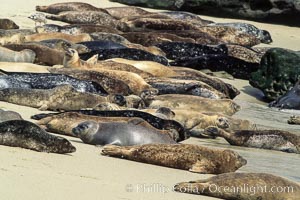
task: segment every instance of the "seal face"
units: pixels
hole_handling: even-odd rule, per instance
[[[66,139],[61,137],[55,136],[49,134],[43,130],[38,126],[30,122],[22,120],[9,120],[11,121],[1,122],[0,125],[0,144],[2,145],[25,148],[41,152],[56,153],[71,153],[76,151],[76,148]]]
[[[8,30],[9,29],[19,29],[19,27],[16,23],[9,19],[0,19],[0,29]]]
[[[100,122],[88,121],[80,123],[77,127],[73,128],[72,132],[80,138],[84,142],[90,144],[98,145],[113,144],[121,146],[128,146],[141,144],[158,143],[165,143],[169,144],[176,143],[169,135],[163,134],[156,129],[150,126],[146,126],[141,123],[145,123],[144,119],[137,118],[133,118],[126,122]]]
[[[193,194],[202,195],[224,199],[229,200],[237,199],[242,200],[256,199],[265,200],[273,199],[274,200],[298,200],[300,193],[300,187],[297,183],[271,174],[261,173],[225,173],[207,179],[194,181],[186,182],[179,183],[174,186],[175,191],[180,192]],[[294,188],[292,193],[291,190],[282,192],[265,192],[271,190],[271,187],[282,188]],[[256,188],[255,192],[249,190],[249,188]],[[266,191],[258,188],[267,188]],[[244,183],[246,186],[243,190],[242,188]],[[221,189],[223,188],[228,188],[225,190]]]
[[[196,145],[188,144],[147,144],[145,145],[140,145],[129,147],[119,147],[111,145],[105,146],[103,150],[102,149],[102,154],[110,156],[119,157],[134,161],[158,165],[192,171],[190,172],[202,173],[206,174],[207,173],[216,174],[229,172],[233,172],[235,171],[247,163],[247,161],[237,154],[230,150],[223,150],[211,149],[204,147]]]

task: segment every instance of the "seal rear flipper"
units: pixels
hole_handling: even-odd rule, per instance
[[[118,146],[110,144],[106,145],[105,145],[101,153],[103,155],[117,157],[121,157],[122,159],[125,155],[128,156],[130,155],[131,151],[130,152],[131,147]]]
[[[215,173],[216,169],[215,171],[216,167],[215,164],[214,164],[210,161],[204,158],[200,160],[199,160],[194,164],[192,166],[189,170],[191,172],[206,174],[211,174]]]
[[[29,118],[36,120],[39,120],[49,117],[60,114],[62,113],[42,113],[40,114],[33,115]]]

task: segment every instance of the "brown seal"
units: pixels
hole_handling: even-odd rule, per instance
[[[167,94],[165,95],[160,95],[156,96],[153,100],[146,101],[145,103],[148,108],[157,109],[160,107],[167,107],[171,109],[179,109],[189,111],[191,110],[201,112],[218,112],[222,114],[230,115],[230,116],[240,110],[240,106],[238,105],[233,101],[229,99],[212,99],[204,98],[197,96],[186,95],[172,94]]]
[[[151,13],[141,8],[132,6],[127,6],[125,7],[113,7],[105,8],[106,11],[112,16],[117,19],[119,19],[130,16],[139,16],[149,14]]]
[[[103,9],[95,7],[89,4],[80,2],[69,2],[67,3],[58,3],[52,4],[48,6],[36,6],[36,11],[44,12],[52,14],[59,14],[60,12],[69,11],[82,11],[80,12],[89,11],[99,11],[107,13],[107,11]]]
[[[0,29],[8,30],[11,29],[19,29],[19,27],[16,23],[9,19],[0,19]]]
[[[186,182],[179,183],[174,186],[175,191],[180,192],[214,197],[229,200],[237,199],[242,200],[295,200],[299,199],[300,193],[300,185],[297,183],[291,181],[271,174],[261,173],[227,173],[225,174],[221,174],[207,179],[194,181]]]
[[[300,136],[291,133],[286,131],[276,130],[239,130],[228,132],[222,129],[215,127],[207,127],[203,132],[208,135],[215,136],[223,137],[226,141],[232,145],[239,146],[258,148],[273,150],[281,151],[291,153],[300,153]]]
[[[26,42],[37,41],[37,42],[39,41],[53,39],[61,39],[66,40],[73,43],[77,43],[87,41],[91,41],[92,39],[90,35],[88,34],[83,34],[73,35],[62,33],[36,33],[38,34],[34,34],[25,36],[25,40]]]
[[[42,64],[51,66],[54,65],[63,64],[64,53],[63,53],[60,51],[47,47],[43,45],[37,44],[29,44],[23,43],[25,44],[15,44],[5,45],[6,48],[16,51],[21,51],[25,49],[29,49],[35,52],[36,56],[34,63],[38,64]]]
[[[151,164],[180,169],[187,170],[197,173],[210,174],[217,174],[235,171],[247,163],[246,160],[236,153],[230,150],[213,149],[196,145],[188,144],[175,144],[171,145],[165,144],[147,144],[149,145],[129,146],[121,147],[110,145],[104,147],[101,154],[105,155],[123,158],[130,160]]]
[[[187,38],[181,37],[171,33],[157,32],[127,32],[122,34],[120,34],[124,37],[130,42],[140,44],[144,46],[151,46],[164,42],[176,41],[177,42],[188,42],[193,43],[196,41],[195,40],[191,38]]]

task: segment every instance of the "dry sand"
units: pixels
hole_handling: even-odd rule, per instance
[[[171,191],[173,185],[178,182],[201,179],[211,176],[192,173],[185,171],[144,164],[125,160],[101,156],[101,147],[84,144],[77,138],[66,137],[78,148],[76,153],[69,155],[64,155],[41,153],[24,149],[0,146],[0,157],[1,161],[0,168],[0,187],[1,199],[10,200],[69,199],[146,199],[215,199],[194,195],[182,194]],[[213,147],[229,148],[238,152],[248,160],[248,164],[238,171],[242,172],[266,172],[282,176],[300,182],[300,155],[271,151],[230,146],[223,139],[211,140],[203,140],[192,138],[184,142],[186,143],[200,144]],[[244,108],[234,116],[249,119],[258,124],[259,127],[271,127],[289,130],[299,134],[300,127],[288,125],[285,120],[293,113],[300,113],[299,111],[280,111],[267,108],[265,103],[261,101],[262,93],[248,85],[247,81],[239,80],[227,80],[243,92],[235,100]],[[6,17],[12,19],[23,28],[32,28],[35,24],[25,17],[34,12],[35,5],[46,5],[62,1],[54,0],[42,0],[38,1],[30,0],[1,0],[0,18]],[[274,43],[268,46],[300,50],[300,29],[286,26],[249,22],[260,28],[268,30],[272,35]],[[30,116],[41,112],[36,109],[0,102],[0,107],[19,112],[25,119],[30,120]],[[121,4],[113,3],[103,0],[87,0],[86,3],[90,3],[98,7],[120,6]],[[239,20],[203,17],[218,22],[239,21]]]

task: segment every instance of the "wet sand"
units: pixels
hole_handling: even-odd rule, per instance
[[[216,199],[208,197],[171,192],[172,186],[178,182],[207,178],[212,175],[202,175],[180,170],[134,162],[100,155],[101,147],[84,144],[77,138],[67,137],[76,147],[78,151],[69,155],[64,155],[41,153],[24,149],[0,146],[0,157],[1,161],[0,170],[0,185],[1,199],[28,199],[32,200],[43,199],[121,199],[191,199]],[[228,148],[236,151],[248,160],[248,164],[238,171],[242,172],[265,172],[285,177],[300,183],[300,155],[264,150],[230,146],[224,139],[208,140],[192,138],[184,142],[209,146],[215,148]],[[252,120],[260,128],[273,128],[291,131],[300,135],[300,126],[289,125],[285,122],[289,116],[296,113],[300,115],[300,111],[280,111],[268,108],[262,100],[262,93],[249,85],[246,80],[225,80],[231,83],[241,90],[241,94],[235,100],[244,108],[234,115],[237,117]],[[34,23],[25,17],[33,13],[36,5],[46,5],[62,1],[54,0],[43,0],[39,1],[29,0],[25,1],[15,0],[3,0],[0,9],[0,17],[10,18],[23,28],[33,28]],[[275,42],[268,46],[300,50],[300,28],[277,25],[249,22],[260,28],[269,30]],[[30,120],[30,116],[42,112],[36,109],[0,102],[0,108],[19,112],[25,120]],[[120,6],[120,4],[97,0],[87,0],[86,3],[90,3],[98,7]],[[202,17],[218,22],[241,21],[237,20],[207,17]]]

